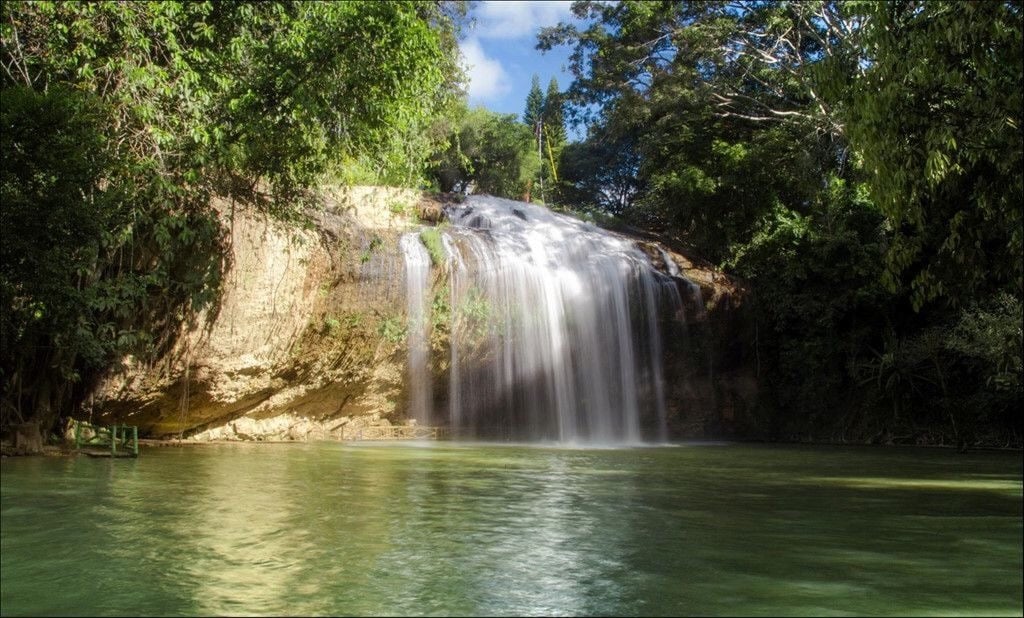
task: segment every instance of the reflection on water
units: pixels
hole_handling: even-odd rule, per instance
[[[1022,494],[1020,454],[959,455],[945,451],[760,447],[725,445],[599,450],[469,444],[333,445],[229,445],[150,449],[133,461],[40,458],[3,460],[0,609],[3,615],[264,615],[387,614],[410,615],[951,614],[1022,615]]]

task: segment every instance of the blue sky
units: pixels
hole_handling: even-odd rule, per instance
[[[467,70],[469,102],[471,106],[483,106],[494,111],[522,115],[533,74],[538,74],[545,93],[551,77],[557,78],[560,89],[565,90],[573,79],[567,70],[570,48],[562,46],[546,53],[536,50],[536,36],[541,27],[556,25],[560,21],[571,21],[570,1],[512,1],[488,1],[472,2],[470,16],[475,18],[475,24],[464,32],[460,47]],[[578,137],[571,132],[569,137]]]

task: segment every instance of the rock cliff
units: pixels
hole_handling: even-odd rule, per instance
[[[406,356],[403,273],[397,242],[403,232],[441,219],[441,203],[411,190],[376,187],[357,187],[328,191],[310,229],[298,229],[256,215],[230,203],[217,203],[229,236],[229,252],[220,300],[182,333],[172,352],[151,365],[126,357],[120,369],[103,382],[83,420],[137,424],[143,436],[183,437],[195,440],[299,440],[392,437],[391,426],[406,424],[405,360]],[[742,326],[742,289],[709,266],[648,238],[636,239],[658,268],[670,271],[665,255],[679,267],[679,284],[685,298],[685,327],[664,336],[669,423],[674,437],[700,437],[727,434],[757,395],[746,352],[726,344]]]

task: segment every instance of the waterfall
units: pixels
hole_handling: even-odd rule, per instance
[[[661,355],[661,323],[682,314],[676,278],[657,273],[646,256],[629,240],[536,205],[485,196],[474,196],[446,211],[451,225],[440,230],[446,263],[437,267],[443,276],[431,287],[430,255],[416,233],[405,234],[400,242],[405,261],[408,307],[409,413],[420,422],[449,425],[455,434],[494,438],[555,440],[564,442],[633,443],[666,437],[665,389]],[[447,371],[446,394],[432,392],[430,346],[431,292],[448,303],[449,352],[441,364]],[[448,405],[432,408],[435,396]]]
[[[432,399],[431,378],[428,363],[430,328],[429,309],[429,278],[431,263],[429,253],[414,233],[401,236],[400,247],[405,261],[406,277],[408,364],[409,416],[422,424],[430,422],[432,414]]]

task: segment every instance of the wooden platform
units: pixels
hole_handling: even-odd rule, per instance
[[[108,449],[86,448],[81,448],[76,450],[77,452],[91,457],[102,458],[136,458],[139,456],[131,451],[120,451],[113,453]]]
[[[137,426],[115,424],[109,427],[101,426],[75,420],[74,435],[75,451],[91,457],[130,458],[139,457]]]

